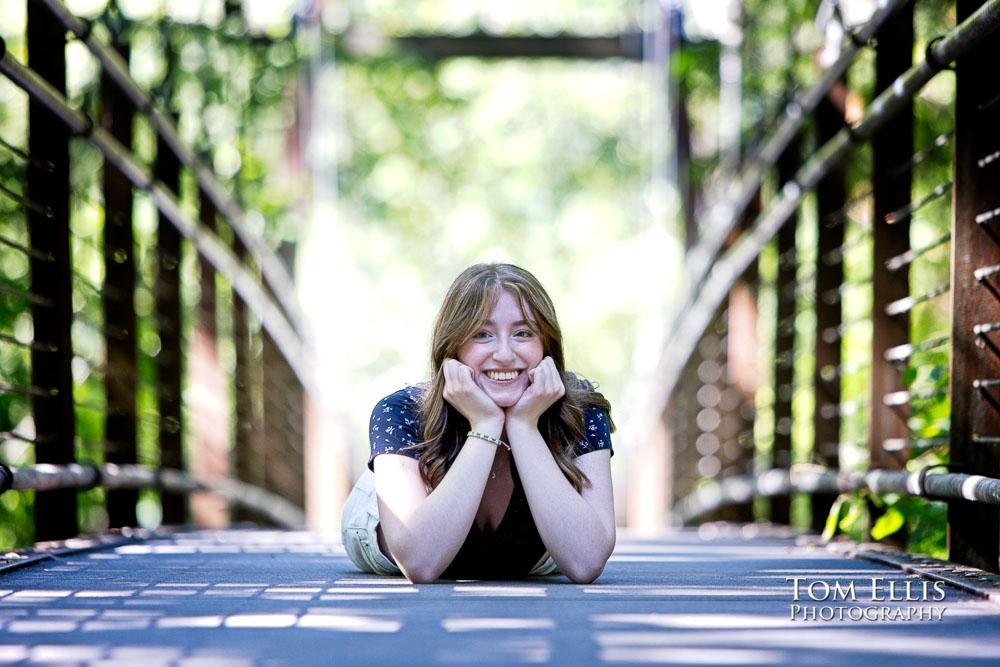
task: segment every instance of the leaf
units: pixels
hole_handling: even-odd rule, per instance
[[[857,522],[862,516],[862,512],[864,503],[863,499],[856,497],[849,498],[848,512],[839,523],[840,529],[845,532],[850,532]]]
[[[823,540],[828,541],[833,537],[836,531],[839,516],[841,508],[846,499],[846,495],[839,495],[832,505],[829,512],[822,535]]]
[[[894,506],[888,508],[884,514],[878,518],[871,530],[872,537],[876,540],[880,540],[898,531],[905,523],[905,516]]]

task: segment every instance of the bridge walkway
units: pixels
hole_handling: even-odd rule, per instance
[[[449,581],[416,586],[401,578],[372,577],[355,570],[336,539],[306,532],[235,529],[182,532],[47,558],[0,575],[0,663],[230,665],[511,663],[824,664],[995,664],[1000,658],[1000,606],[963,592],[881,564],[845,556],[792,537],[760,535],[754,527],[708,526],[647,537],[623,534],[604,574],[593,585],[575,585],[558,575],[517,582]],[[799,602],[794,601],[793,577],[801,577]]]

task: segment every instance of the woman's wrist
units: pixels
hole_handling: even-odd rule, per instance
[[[538,417],[532,418],[525,416],[519,416],[511,415],[507,417],[504,425],[508,435],[513,436],[514,433],[537,431]]]
[[[478,420],[474,422],[470,422],[470,430],[488,435],[495,438],[499,438],[505,427],[505,419],[501,417],[496,419],[492,419]]]

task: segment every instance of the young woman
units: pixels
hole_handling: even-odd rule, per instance
[[[427,384],[404,388],[379,402],[371,417],[369,469],[353,489],[344,508],[341,536],[350,559],[362,570],[380,574],[402,574],[416,584],[439,579],[512,579],[559,570],[575,583],[590,583],[600,575],[615,545],[615,525],[610,467],[612,422],[609,403],[591,385],[565,370],[561,334],[550,298],[533,274],[510,264],[478,264],[467,269],[452,283],[436,320],[432,342],[432,380]]]

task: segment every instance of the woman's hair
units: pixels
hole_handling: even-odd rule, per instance
[[[590,383],[566,371],[561,333],[552,301],[538,280],[527,271],[511,264],[491,263],[471,266],[459,275],[448,290],[435,323],[431,346],[431,380],[422,393],[419,410],[423,425],[422,441],[413,447],[423,449],[420,458],[421,475],[429,488],[434,489],[443,478],[465,440],[470,424],[456,409],[443,399],[444,381],[442,366],[447,358],[457,358],[460,347],[485,325],[504,290],[518,297],[524,319],[541,339],[543,354],[552,358],[565,386],[565,395],[548,408],[539,419],[539,429],[560,469],[578,492],[588,480],[575,463],[574,449],[585,439],[582,408],[592,406],[606,410],[610,416],[610,404]]]

